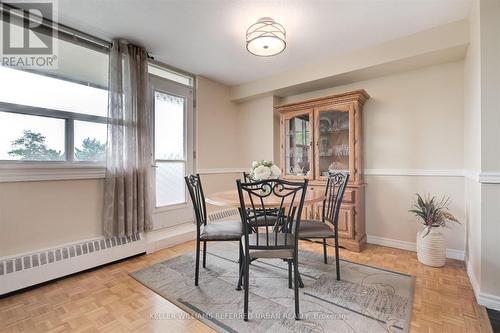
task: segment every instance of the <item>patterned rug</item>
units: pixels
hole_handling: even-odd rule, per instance
[[[355,332],[359,333],[376,332],[408,332],[414,291],[415,279],[408,275],[341,260],[341,282],[335,279],[335,259],[330,257],[328,265],[324,265],[322,254],[303,251],[299,251],[299,268],[305,287],[300,290],[300,311],[303,318],[297,322],[294,318],[294,290],[288,288],[288,266],[286,262],[273,259],[262,259],[253,262],[250,267],[249,310],[249,322],[243,322],[243,290],[236,291],[238,244],[229,242],[208,243],[207,269],[200,268],[199,287],[194,287],[194,253],[185,254],[164,262],[156,264],[131,274],[136,280],[178,306],[192,316],[202,321],[219,332]],[[170,314],[155,313],[151,315],[152,320],[167,320],[172,318]]]

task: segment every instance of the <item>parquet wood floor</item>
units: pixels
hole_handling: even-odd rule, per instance
[[[58,280],[34,289],[5,298],[0,300],[0,332],[132,332],[213,332],[210,328],[195,319],[188,318],[184,312],[166,300],[129,277],[128,273],[181,254],[187,251],[194,251],[194,242],[189,242],[151,254],[139,256],[90,271]],[[417,261],[415,253],[407,251],[372,245],[368,245],[367,249],[360,254],[341,249],[341,258],[416,276],[416,286],[411,323],[411,332],[447,332],[451,333],[470,332],[480,332],[480,309],[476,302],[463,262],[449,259],[444,268],[433,268],[422,265]],[[321,245],[302,241],[301,248],[321,252]],[[169,319],[151,319],[151,314],[168,314]],[[200,283],[203,284],[203,269]]]

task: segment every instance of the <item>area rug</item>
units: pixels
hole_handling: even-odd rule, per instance
[[[412,276],[342,260],[341,265],[341,281],[337,281],[335,275],[335,259],[330,257],[328,264],[324,265],[322,254],[303,251],[299,251],[299,268],[305,287],[300,289],[300,309],[302,320],[294,320],[294,290],[288,288],[288,264],[282,260],[264,259],[254,261],[250,268],[249,307],[249,322],[243,322],[243,291],[235,291],[238,275],[238,244],[229,242],[208,243],[207,265],[205,269],[200,267],[199,287],[194,287],[194,253],[184,254],[130,274],[136,280],[181,308],[191,316],[200,320],[220,332],[357,332],[361,333],[392,332],[408,332],[412,307],[415,280]],[[152,313],[151,320],[168,320],[173,318],[171,314]]]

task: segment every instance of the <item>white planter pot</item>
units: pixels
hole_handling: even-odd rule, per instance
[[[430,266],[437,267],[441,267],[445,265],[446,257],[446,244],[444,236],[438,228],[432,228],[429,234],[423,237],[428,231],[424,230],[417,233],[416,241],[417,247],[417,256],[419,261],[424,264]]]

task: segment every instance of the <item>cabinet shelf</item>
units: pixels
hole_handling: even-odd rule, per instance
[[[320,131],[320,134],[326,134],[341,133],[345,133],[349,131],[349,128],[345,128],[347,129],[330,130],[326,131]]]
[[[322,158],[329,158],[333,157],[338,158],[347,158],[350,156],[348,155],[337,155],[333,154],[329,155],[321,155],[320,153],[319,157]]]

